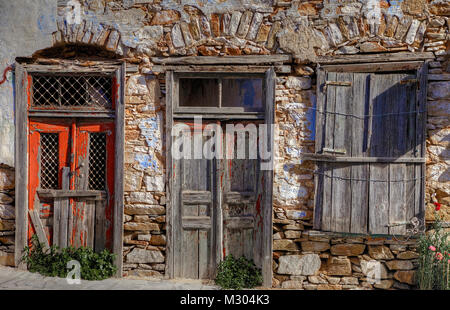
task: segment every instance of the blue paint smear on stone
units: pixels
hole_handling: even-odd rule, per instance
[[[153,159],[152,155],[146,154],[136,154],[135,156],[135,160],[139,163],[140,167],[144,169],[151,169],[155,171],[159,170],[158,169],[158,166],[157,161]]]

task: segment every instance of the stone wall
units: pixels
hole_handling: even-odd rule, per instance
[[[314,152],[314,120],[316,56],[322,55],[362,54],[375,52],[430,51],[437,57],[430,65],[428,100],[426,201],[428,220],[434,208],[433,201],[443,205],[439,212],[450,220],[449,131],[450,68],[448,47],[450,7],[443,1],[406,0],[400,1],[369,0],[285,1],[211,1],[200,5],[193,1],[170,1],[136,0],[118,1],[90,0],[82,2],[82,23],[67,24],[67,10],[62,0],[55,23],[58,29],[52,35],[54,47],[66,44],[99,46],[138,67],[138,72],[127,75],[125,129],[125,212],[124,235],[124,275],[163,276],[165,268],[166,224],[165,196],[164,75],[154,72],[151,56],[162,57],[196,55],[200,56],[290,54],[294,57],[291,74],[278,74],[276,88],[276,120],[280,130],[275,142],[277,147],[275,164],[273,245],[274,287],[311,289],[400,288],[413,288],[413,270],[417,267],[414,240],[376,239],[365,237],[348,237],[312,231],[314,181],[312,161],[300,161],[302,152]],[[0,169],[0,264],[11,250],[13,217],[11,202],[13,186],[4,184],[12,169]],[[382,283],[371,284],[367,277],[367,261],[381,261]]]
[[[14,190],[14,170],[8,167],[2,166],[0,164],[0,265],[14,266],[14,249],[15,227]]]

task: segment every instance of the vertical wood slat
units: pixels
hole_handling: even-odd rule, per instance
[[[28,216],[27,212],[28,208],[28,191],[27,187],[28,181],[28,130],[27,107],[27,90],[30,85],[28,85],[27,74],[23,66],[16,62],[15,73],[15,121],[16,125],[15,136],[15,224],[15,252],[14,256],[15,266],[21,269],[26,269],[26,265],[21,259],[22,255],[22,251],[27,244]]]
[[[56,240],[56,246],[62,248],[67,247],[68,241],[68,226],[69,204],[69,198],[55,198],[55,207],[59,215],[57,219],[54,219],[53,228],[54,226],[54,231],[57,230],[57,235],[52,237],[54,238],[53,243],[54,245]],[[62,190],[69,190],[70,168],[68,167],[62,167]]]
[[[356,181],[359,180],[364,180],[368,179],[368,164],[354,164],[351,168],[351,200],[350,233],[367,233],[368,211],[368,181]],[[353,79],[353,104],[352,113],[355,115],[368,115],[370,102],[368,99],[369,93],[370,75],[365,73],[355,73]],[[367,150],[368,118],[362,119],[354,117],[352,121],[351,135],[352,145],[351,156],[364,156]]]
[[[384,225],[388,224],[389,198],[389,182],[376,182],[370,181],[369,186],[369,233],[374,234],[388,234],[388,227]],[[373,115],[377,115],[384,114],[390,101],[386,91],[391,85],[390,79],[385,76],[372,75],[370,86],[371,93],[370,96],[371,103],[373,106]],[[379,116],[372,116],[372,128],[370,156],[385,156],[387,147],[386,138],[387,134],[385,126],[386,118]],[[370,164],[370,179],[388,181],[389,175],[389,164]]]
[[[265,122],[268,126],[268,135],[267,142],[272,155],[271,156],[271,164],[272,170],[266,170],[261,173],[264,179],[264,189],[262,203],[263,228],[262,235],[262,243],[263,247],[262,251],[263,257],[262,271],[263,277],[263,285],[266,287],[272,287],[272,281],[272,235],[273,225],[272,227],[273,208],[272,204],[273,194],[273,165],[275,152],[274,143],[274,133],[272,125],[275,124],[275,95],[276,75],[273,67],[269,67],[271,68],[265,72],[265,88],[264,92],[265,114]]]
[[[29,214],[34,227],[40,244],[44,246],[43,247],[44,251],[47,251],[49,248],[49,243],[45,233],[44,228],[39,216],[39,212],[36,210],[29,210]]]
[[[116,277],[122,277],[123,255],[123,228],[124,206],[123,198],[124,196],[124,187],[123,183],[124,173],[124,127],[125,105],[125,85],[126,63],[123,62],[120,69],[116,70],[115,74],[117,86],[116,84],[115,121],[115,134],[114,183],[114,193],[109,193],[109,195],[114,195],[113,204],[113,253],[116,254],[115,265],[117,268]]]
[[[321,111],[325,111],[326,98],[323,87],[326,79],[326,71],[319,67],[317,74],[317,88],[316,111],[315,142],[315,153],[320,153],[323,147],[324,131],[325,126],[324,122],[325,118],[323,113]],[[316,162],[315,168],[320,173],[314,175],[315,187],[314,199],[315,203],[314,212],[314,221],[313,228],[317,230],[321,229],[322,223],[323,202],[324,188],[324,178],[322,175],[324,171],[323,167],[326,163]]]
[[[332,205],[333,199],[332,195],[333,191],[333,164],[329,163],[324,163],[324,167],[323,172],[328,176],[321,176],[323,179],[323,189],[324,187],[322,210],[322,229],[326,231],[332,231],[334,227],[332,221]],[[333,149],[334,145],[334,131],[336,98],[336,87],[331,87],[327,86],[326,91],[326,100],[325,111],[328,111],[325,115],[325,132],[323,144],[323,147]],[[336,81],[338,75],[334,72],[327,72],[326,79],[328,81]]]
[[[166,95],[165,101],[166,107],[165,129],[166,145],[166,208],[167,220],[166,227],[167,237],[166,250],[167,260],[165,272],[166,276],[170,278],[175,277],[174,266],[174,253],[176,253],[176,245],[174,241],[175,233],[175,228],[178,224],[175,222],[174,205],[175,207],[177,202],[174,195],[175,177],[175,164],[172,158],[172,133],[173,123],[174,89],[173,90],[174,80],[173,71],[166,71],[165,79]]]
[[[333,231],[338,232],[350,232],[351,206],[351,182],[348,180],[351,176],[351,166],[347,164],[336,164],[333,165],[332,194],[332,215]],[[353,108],[352,95],[353,86],[328,86],[336,88],[335,93],[335,111],[341,114],[336,114],[334,124],[334,138],[333,149],[344,149],[348,155],[352,153],[352,139],[347,138],[351,135],[351,126],[352,118],[342,114],[351,114]],[[353,74],[349,73],[336,73],[336,81],[353,83]]]

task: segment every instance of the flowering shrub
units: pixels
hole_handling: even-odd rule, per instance
[[[436,212],[441,208],[439,204],[435,203],[436,207],[435,220],[433,230],[421,237],[419,241],[419,252],[418,285],[420,289],[427,290],[435,289],[438,290],[445,290],[450,289],[449,275],[450,257],[450,248],[449,239],[450,233],[443,232],[441,220]]]

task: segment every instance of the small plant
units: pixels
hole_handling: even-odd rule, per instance
[[[422,236],[419,241],[419,266],[417,275],[418,285],[419,289],[426,290],[446,290],[450,289],[450,277],[449,273],[450,257],[450,248],[449,239],[450,233],[445,233],[442,228],[441,220],[438,216],[437,212],[440,208],[439,204],[435,203],[436,205],[435,220],[432,231]]]
[[[70,247],[60,249],[56,246],[51,246],[46,252],[35,234],[32,238],[32,247],[26,246],[24,252],[22,259],[27,265],[29,271],[39,273],[46,276],[59,277],[65,278],[68,274],[67,263],[72,260],[77,260],[80,264],[80,273],[81,279],[88,280],[102,280],[110,277],[114,275],[117,269],[114,263],[115,254],[110,253],[106,248],[99,253],[95,253],[91,248],[82,247],[78,248]]]
[[[219,264],[218,269],[217,276],[215,280],[216,284],[226,289],[233,289],[252,288],[258,286],[262,284],[262,274],[260,269],[256,267],[256,266],[252,260],[248,260],[243,256],[236,260],[232,255],[229,255]]]

